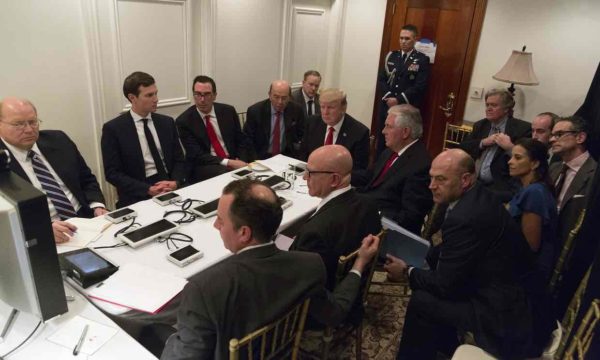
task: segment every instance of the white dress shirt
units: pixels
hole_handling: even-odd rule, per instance
[[[206,123],[206,116],[209,115],[210,117],[210,121],[215,132],[218,140],[220,144],[226,153],[229,154],[229,151],[226,146],[223,139],[218,123],[215,111],[213,106],[210,113],[206,113],[201,112],[198,108],[196,108],[201,118],[204,123],[205,128],[207,128]],[[225,158],[220,161],[220,164],[224,166],[228,166],[228,159]],[[211,143],[210,150],[211,155],[216,156],[216,153]]]
[[[345,115],[344,113],[341,119],[336,125],[332,126],[327,125],[325,135],[323,142],[324,144],[328,134],[330,128],[332,127],[334,128],[333,139],[332,144],[336,144],[337,139],[341,128],[345,119]]]
[[[164,155],[161,146],[152,118],[152,113],[150,113],[145,117],[140,116],[132,110],[129,111],[133,119],[143,156],[145,167],[145,174],[147,178],[157,174],[158,172],[145,135],[143,121],[144,118],[148,119],[148,127],[152,135],[162,161],[165,171],[167,168],[164,162]]]

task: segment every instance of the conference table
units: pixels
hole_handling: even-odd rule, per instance
[[[187,279],[224,259],[232,254],[224,245],[218,230],[213,225],[216,217],[205,218],[199,218],[189,223],[181,224],[176,232],[188,235],[193,239],[192,243],[175,241],[179,248],[190,244],[204,253],[203,257],[183,267],[178,266],[167,259],[167,255],[175,249],[171,241],[171,250],[167,247],[167,243],[155,241],[137,248],[125,246],[95,250],[109,261],[118,266],[130,263],[134,263],[151,268],[160,272]],[[309,196],[306,182],[301,176],[297,176],[292,187],[285,190],[276,190],[277,194],[292,201],[292,205],[284,210],[282,222],[279,231],[288,227],[296,220],[315,210],[321,199]],[[200,200],[206,202],[219,198],[224,187],[233,180],[233,171],[175,191],[184,199]],[[167,211],[182,209],[180,205],[174,204],[163,206],[149,199],[137,203],[129,207],[137,212],[136,223],[145,225],[161,219]],[[270,170],[253,172],[256,176],[282,175],[283,170],[288,170],[290,164],[298,164],[298,160],[281,155],[277,155],[269,159],[261,160],[259,164]],[[119,230],[127,226],[132,221],[128,220],[121,223],[112,225],[104,231],[101,237],[87,245],[91,248],[111,246],[122,242],[113,235]],[[129,308],[111,304],[100,300],[88,299],[106,312],[116,315],[126,312]],[[59,252],[74,250],[68,244],[57,246]],[[174,214],[167,219],[174,220],[181,218],[182,214]],[[85,294],[86,290],[78,289]],[[198,202],[191,206],[198,206]]]

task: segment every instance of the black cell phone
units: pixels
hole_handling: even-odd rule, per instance
[[[114,223],[118,223],[130,218],[134,216],[136,216],[137,213],[133,210],[129,208],[122,208],[124,209],[119,209],[108,213],[104,215],[105,218],[110,221]]]
[[[172,262],[180,266],[184,266],[202,257],[203,253],[192,246],[188,245],[167,255],[167,259]]]
[[[253,173],[253,171],[248,169],[242,169],[232,173],[232,176],[237,179],[241,179]]]
[[[157,203],[162,206],[168,205],[174,201],[176,201],[181,199],[180,195],[174,192],[171,192],[159,195],[158,195],[152,198]]]
[[[216,199],[198,206],[194,207],[191,211],[200,216],[204,218],[207,218],[212,216],[216,214],[218,206],[219,199]]]
[[[144,244],[158,237],[169,233],[175,230],[179,226],[171,221],[164,219],[162,219],[150,224],[126,233],[118,235],[118,237],[131,246],[135,248]]]
[[[283,183],[286,183],[285,179],[280,176],[276,175],[272,175],[274,176],[271,176],[262,181],[264,184],[270,187],[275,187]]]

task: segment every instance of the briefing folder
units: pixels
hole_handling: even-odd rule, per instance
[[[382,220],[383,227],[388,229],[380,254],[384,255],[388,253],[393,256],[403,259],[407,264],[418,267],[426,267],[425,258],[429,250],[430,242],[413,233],[405,229],[394,222],[384,217]]]

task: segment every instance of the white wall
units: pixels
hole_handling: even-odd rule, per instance
[[[524,44],[533,54],[533,66],[541,85],[535,86],[517,86],[515,116],[530,121],[538,112],[551,111],[561,115],[570,115],[582,104],[600,60],[600,41],[598,37],[600,30],[600,0],[578,0],[574,1],[554,0],[489,0],[471,82],[471,87],[482,87],[486,90],[495,87],[506,87],[510,85],[492,79],[493,75],[504,65],[512,50],[520,50]],[[484,117],[484,99],[468,99],[466,106],[464,118],[469,121],[475,121]]]

